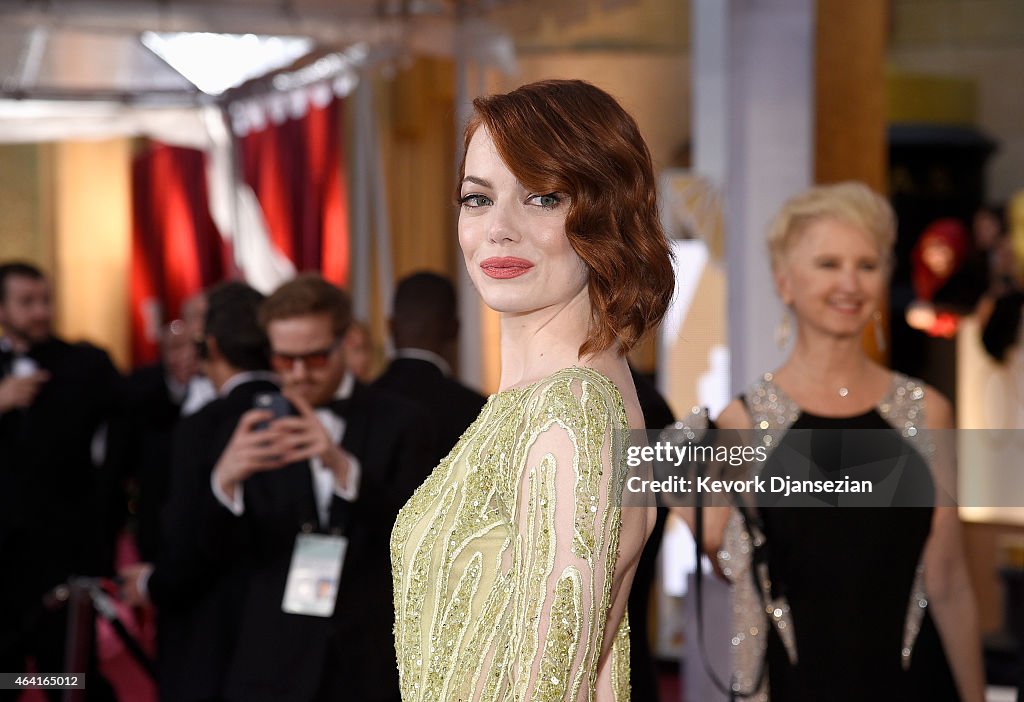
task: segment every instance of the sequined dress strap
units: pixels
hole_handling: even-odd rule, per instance
[[[761,379],[754,383],[746,397],[746,405],[751,417],[753,429],[760,434],[761,441],[771,450],[776,446],[779,440],[798,418],[801,409],[777,387],[772,373],[765,373]]]
[[[925,390],[922,381],[895,372],[888,396],[878,406],[879,414],[916,449],[930,466],[933,462],[935,449],[926,432],[920,430],[926,426],[925,405]],[[917,565],[907,608],[901,652],[901,664],[904,670],[909,669],[914,646],[917,639],[928,603],[925,582],[924,558],[923,553]]]
[[[769,622],[776,629],[791,661],[795,664],[797,659],[796,645],[788,602],[782,597],[772,598],[766,563],[756,567],[753,561],[754,550],[764,545],[764,535],[756,525],[747,525],[738,509],[732,509],[718,557],[720,567],[732,582],[733,635],[731,639],[733,666],[733,690],[741,694],[754,693],[746,698],[758,702],[766,702],[769,698],[767,676],[759,678],[765,660]],[[745,398],[745,403],[758,439],[771,452],[799,416],[801,410],[774,383],[772,373],[767,373],[750,388]]]

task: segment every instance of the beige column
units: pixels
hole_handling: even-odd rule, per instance
[[[53,270],[53,225],[51,213],[52,189],[52,171],[51,146],[36,144],[0,144],[0,212],[2,216],[0,223],[0,261],[23,260],[34,264],[49,272]]]
[[[126,139],[96,142],[62,142],[53,147],[55,185],[53,202],[54,222],[54,263],[55,303],[58,333],[71,340],[85,340],[105,348],[117,365],[126,370],[130,363],[129,276],[131,249],[131,182],[130,175],[131,141]]]

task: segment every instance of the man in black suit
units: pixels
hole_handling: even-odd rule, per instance
[[[106,353],[88,344],[71,345],[53,334],[50,285],[41,271],[29,263],[0,264],[0,430],[0,579],[0,672],[23,672],[27,655],[33,655],[39,672],[54,673],[63,671],[66,612],[43,610],[42,595],[74,574],[106,575],[112,567],[113,535],[103,527],[110,523],[101,509],[112,502],[102,491],[106,487],[97,435],[117,409],[120,378]],[[98,678],[90,684],[90,700],[113,696],[105,682]],[[0,700],[17,696],[11,691],[0,691]]]
[[[632,698],[638,700],[658,700],[658,679],[656,662],[650,646],[648,625],[650,596],[654,585],[657,563],[669,510],[663,506],[658,506],[655,524],[641,554],[628,599],[628,610],[630,618],[630,663]],[[631,364],[630,369],[647,430],[656,433],[675,422],[673,413],[665,400],[650,380],[636,371]]]
[[[138,550],[144,562],[157,560],[160,537],[160,515],[168,496],[171,464],[172,437],[182,414],[182,408],[191,381],[198,371],[195,337],[190,334],[184,321],[176,320],[162,327],[160,339],[160,360],[156,363],[139,368],[127,377],[125,383],[125,413],[112,430],[111,449],[118,452],[116,463],[123,466],[124,477],[135,479],[135,531]]]
[[[373,386],[401,395],[423,409],[434,423],[437,439],[437,463],[447,454],[480,412],[486,400],[483,396],[452,378],[452,370],[446,356],[451,353],[458,336],[459,324],[456,313],[456,298],[453,286],[447,279],[431,272],[420,272],[409,275],[400,281],[395,292],[392,314],[389,324],[396,350],[393,361]]]
[[[163,513],[157,562],[137,564],[123,570],[125,599],[133,605],[148,601],[158,607],[158,682],[161,698],[178,702],[217,702],[223,699],[223,678],[232,652],[238,624],[238,601],[245,589],[238,564],[232,559],[224,558],[209,545],[200,514],[218,507],[210,476],[241,422],[269,419],[264,413],[252,413],[255,396],[280,391],[269,368],[269,344],[258,322],[258,308],[264,297],[243,283],[231,282],[219,286],[210,291],[200,352],[204,371],[218,392],[217,398],[179,423],[171,443],[169,495]],[[254,460],[268,460],[276,449],[254,446]]]
[[[393,638],[393,609],[389,541],[396,513],[429,472],[432,448],[420,430],[424,421],[413,406],[390,394],[358,384],[347,372],[341,341],[352,316],[346,293],[316,276],[304,275],[284,285],[265,301],[260,314],[272,346],[272,363],[298,415],[275,420],[266,431],[289,437],[278,458],[286,466],[270,470],[249,455],[252,438],[260,435],[245,416],[213,474],[222,504],[211,516],[209,530],[225,553],[241,553],[247,590],[242,600],[238,640],[226,679],[226,699],[247,702],[337,700],[397,702],[399,697]],[[322,616],[284,612],[282,602],[299,534],[316,534],[348,540],[333,614]]]

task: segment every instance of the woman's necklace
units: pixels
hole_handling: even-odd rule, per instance
[[[841,399],[845,400],[850,396],[852,384],[848,382],[847,383],[839,386],[835,391]],[[864,369],[859,369],[861,371],[854,375],[859,376],[853,380],[863,380],[864,376]],[[817,389],[819,392],[822,386],[826,387],[832,384],[826,379],[824,383],[817,384]]]

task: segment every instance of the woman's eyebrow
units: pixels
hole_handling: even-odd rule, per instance
[[[492,188],[493,186],[488,180],[474,176],[468,175],[463,178],[463,183],[467,183],[467,182],[482,186],[483,187]]]

